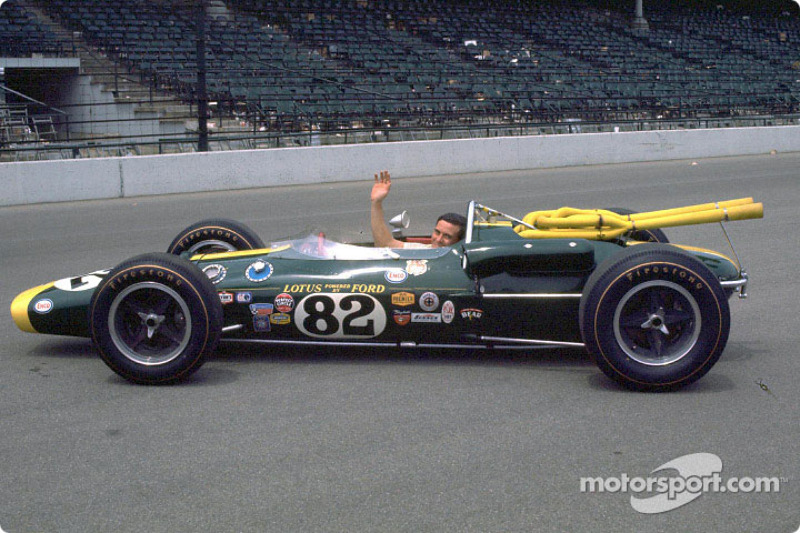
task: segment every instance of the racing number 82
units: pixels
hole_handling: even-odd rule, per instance
[[[386,319],[382,308],[374,297],[364,294],[312,294],[302,300],[295,313],[298,327],[302,332],[312,336],[319,336],[339,338],[360,337],[373,337],[380,334],[385,327]]]

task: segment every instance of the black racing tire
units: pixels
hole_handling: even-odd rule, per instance
[[[607,376],[630,389],[655,391],[675,389],[693,382],[705,375],[720,357],[727,341],[730,327],[730,314],[726,295],[713,273],[698,259],[673,246],[661,244],[642,244],[624,251],[601,264],[589,278],[583,292],[579,308],[580,331],[584,344],[598,366]]]
[[[641,230],[637,230],[627,233],[626,236],[630,239],[643,242],[666,243],[670,242],[667,236],[661,229],[655,228],[656,229]],[[635,214],[639,212],[630,209],[613,207],[614,208],[606,208],[607,211],[611,211],[617,214],[624,215]]]
[[[200,368],[208,354],[212,353],[218,344],[223,322],[222,306],[214,286],[204,273],[187,260],[167,253],[149,253],[132,258],[122,263],[111,271],[96,290],[89,306],[89,320],[91,337],[103,360],[112,370],[129,381],[141,384],[165,384],[182,380]]]
[[[187,252],[192,254],[226,252],[265,248],[263,241],[251,228],[240,222],[228,219],[207,219],[192,224],[179,233],[170,244],[167,250],[168,253],[178,255]]]

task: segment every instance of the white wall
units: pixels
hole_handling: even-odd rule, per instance
[[[800,151],[800,126],[580,134],[439,141],[403,142],[168,155],[39,162],[0,163],[0,206],[201,191],[207,191],[366,179],[379,169],[390,169],[395,177],[423,176],[630,162],[714,157]]]

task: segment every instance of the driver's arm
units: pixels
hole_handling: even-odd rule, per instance
[[[399,248],[403,248],[405,243],[393,238],[389,229],[384,219],[384,214],[382,202],[388,194],[391,186],[391,179],[388,171],[381,171],[380,174],[375,174],[375,180],[371,194],[371,225],[375,247]]]

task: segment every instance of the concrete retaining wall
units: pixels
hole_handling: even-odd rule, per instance
[[[203,191],[207,191],[368,179],[376,170],[389,169],[395,177],[426,176],[584,165],[714,157],[800,151],[800,126],[581,134],[438,141],[403,142],[150,156],[14,163],[0,163],[0,206]]]

